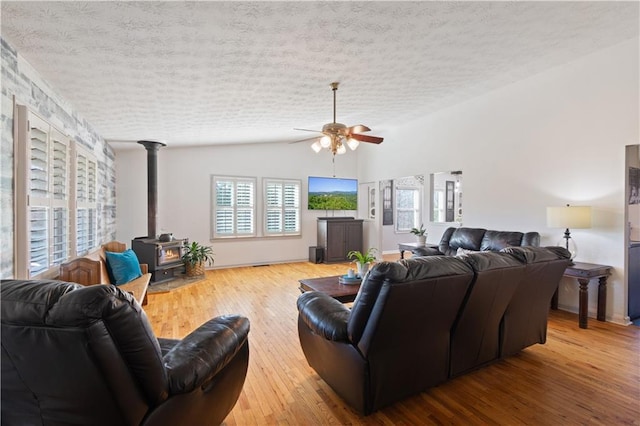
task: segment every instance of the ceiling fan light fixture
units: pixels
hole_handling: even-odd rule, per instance
[[[314,140],[311,148],[317,153],[324,149],[330,152],[335,156],[336,154],[341,155],[346,153],[347,144],[352,151],[356,150],[361,142],[380,144],[384,139],[380,137],[360,134],[372,130],[364,125],[360,124],[349,127],[342,123],[336,122],[336,93],[339,83],[334,81],[331,85],[333,93],[333,122],[324,124],[321,131],[304,129],[294,129],[299,130],[321,133],[319,141],[316,137],[303,139],[295,142]]]
[[[349,137],[346,142],[349,147],[354,152],[359,145],[359,141],[353,138]]]
[[[330,138],[327,134],[320,139],[320,144],[322,148],[328,148],[331,146],[332,142],[331,137]]]

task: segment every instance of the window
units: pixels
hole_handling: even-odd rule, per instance
[[[212,227],[213,233],[212,238],[247,237],[251,237],[256,235],[255,204],[256,178],[237,177],[212,176],[212,191],[213,209]]]
[[[420,225],[421,210],[420,207],[420,190],[417,188],[410,188],[396,187],[396,232],[409,232],[411,229]]]
[[[70,212],[71,200],[71,141],[65,136],[36,115],[30,114],[25,107],[16,107],[16,134],[18,138],[16,145],[17,166],[16,171],[16,205],[17,209],[16,225],[17,249],[16,274],[17,278],[27,278],[36,276],[62,263],[70,258],[71,248],[70,238],[71,230]]]
[[[301,210],[300,206],[301,192],[301,182],[298,180],[288,180],[264,179],[264,236],[291,235],[299,235],[301,226],[300,224]]]
[[[77,255],[85,254],[97,246],[97,160],[87,152],[77,152],[73,141],[44,120],[32,113],[24,106],[17,105],[14,115],[16,122],[15,131],[16,179],[15,190],[16,212],[16,278],[21,279],[52,276],[60,264]]]

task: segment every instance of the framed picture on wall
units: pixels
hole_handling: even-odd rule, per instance
[[[445,188],[445,222],[453,222],[455,217],[454,200],[454,193],[455,195],[454,189],[455,185],[454,181],[446,181]]]
[[[392,189],[393,185],[393,180],[386,180],[381,182],[382,206],[383,221],[383,225],[393,225],[393,193]]]

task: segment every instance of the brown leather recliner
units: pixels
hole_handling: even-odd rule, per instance
[[[155,337],[145,313],[129,294],[113,286],[85,286],[59,281],[31,281],[9,280],[0,282],[2,349],[1,403],[1,421],[3,425],[83,424],[88,425],[137,425],[220,424],[235,405],[243,386],[247,371],[249,352],[248,340],[249,320],[237,315],[222,316],[210,320],[181,340],[159,339]]]
[[[518,258],[526,264],[524,277],[510,301],[505,312],[501,328],[500,356],[505,357],[516,353],[527,347],[538,343],[542,344],[546,342],[548,315],[552,298],[567,267],[571,264],[570,254],[564,247],[509,247],[502,251]]]
[[[450,375],[453,377],[480,367],[498,359],[500,355],[500,329],[503,316],[514,294],[524,277],[525,271],[525,264],[518,259],[506,253],[492,252],[480,252],[462,256],[463,259],[471,265],[475,273],[475,278],[469,289],[452,330]]]
[[[445,381],[448,377],[450,336],[450,330],[474,275],[470,265],[455,257],[434,256],[405,260],[398,263],[382,262],[373,266],[363,283],[351,309],[324,293],[308,292],[301,295],[297,303],[299,312],[298,329],[302,349],[309,364],[344,400],[361,413],[368,414],[380,408]]]

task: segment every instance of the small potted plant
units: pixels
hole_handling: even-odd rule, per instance
[[[184,262],[186,271],[185,273],[187,277],[203,276],[205,273],[205,264],[213,265],[214,261],[214,254],[211,247],[202,245],[197,242],[192,242],[191,244],[187,245],[184,253],[181,258]]]
[[[364,276],[368,270],[370,264],[376,261],[375,254],[377,250],[376,248],[371,248],[364,254],[359,251],[350,251],[347,255],[348,259],[353,259],[357,266],[357,273],[360,278],[364,277]]]
[[[420,228],[413,227],[409,232],[417,236],[418,244],[418,245],[423,246],[427,245],[426,244],[426,240],[427,236],[426,234],[426,230],[423,225],[421,223]]]

